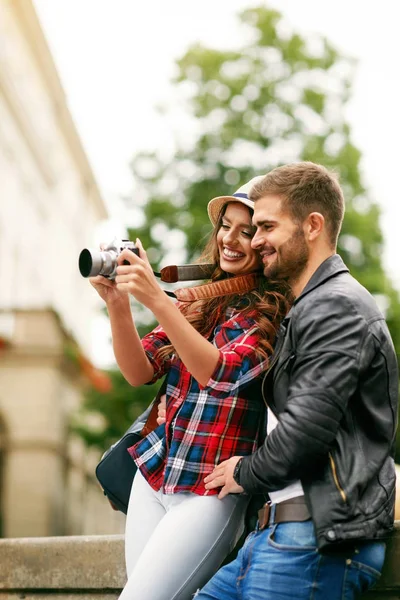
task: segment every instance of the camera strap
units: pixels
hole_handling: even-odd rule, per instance
[[[257,287],[259,279],[259,273],[252,273],[244,275],[231,277],[197,286],[177,289],[173,292],[163,290],[168,296],[183,302],[191,302],[202,299],[219,297],[230,294],[241,294],[246,293]],[[215,269],[215,265],[208,263],[200,264],[176,266],[174,265],[164,267],[160,272],[154,272],[155,276],[167,283],[174,283],[178,281],[183,281],[202,280],[210,278]]]
[[[258,287],[260,273],[251,273],[242,276],[232,277],[198,286],[177,289],[174,293],[176,299],[182,302],[191,302],[202,299],[215,298],[231,294],[236,294],[240,295],[248,292]]]
[[[215,269],[215,265],[210,263],[204,263],[202,264],[193,264],[177,266],[175,265],[170,265],[163,268],[159,273],[154,271],[155,276],[159,278],[166,283],[175,283],[179,281],[188,281],[209,279],[212,275]]]

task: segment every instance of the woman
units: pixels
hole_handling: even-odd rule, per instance
[[[215,198],[207,206],[215,230],[201,258],[216,265],[210,283],[176,294],[184,300],[175,304],[168,299],[156,281],[142,245],[138,240],[140,258],[125,250],[120,256],[115,283],[101,277],[92,278],[91,282],[107,304],[111,324],[114,350],[119,367],[127,380],[135,386],[153,382],[167,373],[166,422],[129,450],[138,468],[133,484],[127,516],[125,545],[128,580],[120,598],[124,600],[187,600],[212,576],[242,533],[247,497],[232,495],[218,501],[216,491],[205,490],[204,479],[217,464],[233,455],[251,454],[257,447],[265,409],[260,391],[260,374],[267,368],[277,327],[289,308],[285,297],[263,278],[259,257],[251,248],[253,229],[251,221],[253,204],[246,195],[258,178],[254,178],[232,196]],[[131,314],[128,297],[129,293],[153,312],[160,325],[140,341]],[[191,301],[184,301],[187,294]]]

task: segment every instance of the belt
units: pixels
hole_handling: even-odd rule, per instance
[[[258,511],[259,529],[262,530],[271,525],[276,523],[305,521],[311,519],[311,516],[307,507],[303,496],[299,496],[276,504],[267,503]]]

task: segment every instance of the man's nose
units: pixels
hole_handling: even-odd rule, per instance
[[[262,244],[262,240],[260,235],[256,232],[253,237],[251,241],[251,248],[255,250],[259,248]]]

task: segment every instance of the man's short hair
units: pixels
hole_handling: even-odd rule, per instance
[[[269,172],[262,180],[254,185],[249,194],[249,198],[254,201],[268,195],[277,195],[281,197],[283,205],[283,209],[288,211],[295,221],[302,224],[309,214],[313,212],[319,212],[324,216],[329,239],[332,245],[336,246],[344,215],[344,197],[336,175],[321,165],[310,162],[299,162],[278,167]]]

